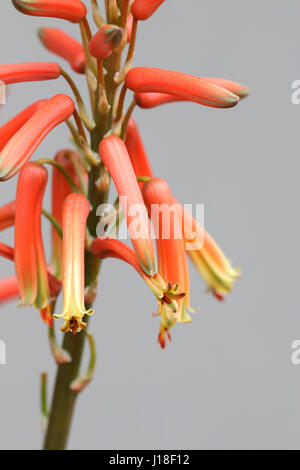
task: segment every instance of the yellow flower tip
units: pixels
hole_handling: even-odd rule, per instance
[[[224,274],[223,278],[218,279],[221,282],[213,282],[212,285],[208,286],[208,287],[207,291],[213,295],[217,300],[221,301],[221,302],[225,300],[225,296],[229,294],[232,290],[234,286],[234,282],[238,279],[239,279],[242,273],[241,269],[239,268],[231,268],[231,272],[226,274]]]
[[[243,90],[240,93],[240,98],[244,98],[248,96],[251,92],[251,89],[250,88],[245,86]]]
[[[142,276],[149,287],[157,299],[159,307],[159,315],[163,304],[170,310],[176,313],[178,308],[177,301],[185,297],[185,292],[181,292],[177,285],[173,285],[170,283],[166,283],[159,273],[157,273],[153,276],[148,276],[144,273],[142,273]]]
[[[61,328],[60,328],[63,333],[68,333],[66,332],[71,331],[74,335],[85,329],[87,325],[86,323],[82,321],[84,315],[92,315],[94,312],[93,308],[88,310],[76,315],[69,314],[65,314],[57,315],[58,314],[53,315],[53,318],[58,319],[62,318],[65,320],[64,323]]]
[[[169,282],[163,293],[163,297],[160,300],[161,306],[163,306],[173,314],[176,314],[178,311],[178,302],[184,299],[186,293],[180,290],[180,289],[177,283],[173,285]]]
[[[200,307],[198,307],[194,308],[189,305],[187,307],[188,311],[192,314],[198,313],[200,311]]]
[[[185,293],[180,290],[177,284],[171,286],[169,282],[169,290],[165,292],[164,296],[161,300],[161,305],[159,309],[158,315],[161,315],[167,319],[168,323],[168,327],[173,326],[176,322],[183,323],[189,323],[193,320],[189,313],[195,313],[200,309],[195,309],[191,308],[189,301],[189,296]],[[163,317],[162,322],[163,324]]]
[[[180,323],[188,323],[192,322],[192,319],[188,312],[187,307],[184,305],[178,312],[176,320]]]
[[[241,277],[242,273],[242,272],[241,268],[237,267],[235,268],[233,268],[233,272],[232,277],[235,279],[237,279]]]
[[[167,292],[165,292],[163,296],[160,300],[160,306],[159,313],[163,307],[167,310],[173,313],[176,313],[178,310],[178,305],[177,301],[173,298],[169,296]]]
[[[65,320],[64,324],[62,325],[61,330],[64,333],[68,333],[66,332],[71,331],[73,335],[74,335],[85,329],[86,329],[87,324],[74,316],[69,319]]]

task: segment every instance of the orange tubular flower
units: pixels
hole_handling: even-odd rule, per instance
[[[208,290],[214,294],[217,299],[223,300],[224,295],[228,294],[232,289],[234,281],[240,276],[241,272],[239,268],[233,268],[230,262],[213,239],[193,217],[190,213],[183,209],[183,234],[188,255],[208,286]],[[174,203],[178,203],[174,198]]]
[[[135,99],[139,107],[146,109],[153,108],[162,105],[175,102],[182,101],[186,101],[186,99],[171,94],[161,93],[135,93]],[[250,92],[249,88],[239,83],[224,79],[220,78],[208,78],[204,77],[204,79],[211,83],[229,91],[237,96],[241,99],[247,97]]]
[[[54,17],[64,19],[76,23],[82,20],[87,14],[87,10],[83,2],[79,0],[11,0],[16,9],[25,14],[36,16]]]
[[[183,73],[153,68],[143,67],[137,67],[130,70],[127,75],[125,81],[127,87],[136,93],[165,93],[174,95],[180,98],[198,103],[206,106],[218,108],[227,108],[235,106],[239,102],[239,97],[227,90],[207,81],[206,79],[197,77]]]
[[[14,117],[0,128],[0,151],[10,139],[26,122],[33,114],[45,104],[47,100],[39,100],[26,108]]]
[[[55,79],[59,77],[61,73],[61,68],[57,63],[49,62],[31,62],[27,63],[23,63],[0,65],[0,79],[7,85],[21,82],[36,81],[48,80]]]
[[[82,320],[85,315],[91,315],[93,310],[86,310],[84,303],[84,262],[85,240],[86,221],[90,210],[89,202],[86,197],[81,194],[73,193],[66,198],[63,207],[63,248],[62,252],[63,272],[63,310],[61,315],[54,315],[55,318],[63,318],[65,321],[61,329],[64,332],[72,331],[75,334],[86,328],[86,324]]]
[[[144,176],[149,177],[154,177],[142,140],[137,126],[133,118],[130,118],[127,129],[125,143],[136,177],[140,177]],[[139,185],[141,189],[144,183],[140,181]]]
[[[74,110],[74,104],[71,98],[66,95],[60,94],[53,97],[46,102],[13,136],[0,152],[0,180],[6,180],[14,176],[24,165],[32,155],[41,142],[53,128],[67,119],[71,116]]]
[[[158,273],[152,277],[148,276],[142,269],[135,253],[132,249],[120,241],[119,240],[107,238],[103,240],[99,239],[94,240],[91,247],[93,254],[101,259],[110,258],[117,258],[131,265],[143,279],[156,297],[159,305],[159,310],[161,310],[161,306],[166,302],[175,312],[177,309],[177,303],[172,300],[172,295],[169,299],[170,290],[169,287]]]
[[[0,303],[19,297],[19,287],[17,278],[15,276],[11,276],[13,277],[5,278],[0,280]]]
[[[122,29],[117,26],[113,25],[106,25],[101,27],[97,33],[93,36],[89,44],[89,50],[92,56],[99,60],[103,60],[108,58],[112,53],[115,48],[119,45],[122,39],[123,34]]]
[[[67,196],[72,193],[72,189],[63,174],[59,170],[54,167],[53,169],[52,186],[52,213],[56,220],[62,225],[63,217],[63,203]],[[56,229],[52,226],[52,239],[53,255],[51,264],[54,276],[60,280],[62,275],[62,241]],[[76,181],[76,172],[72,158],[77,159],[79,164],[80,158],[78,154],[71,150],[61,150],[55,155],[55,160],[66,169],[72,178]]]
[[[28,163],[23,169],[20,174],[17,190],[15,225],[15,267],[18,280],[21,298],[24,305],[33,305],[40,310],[48,307],[50,294],[49,293],[48,276],[42,239],[41,226],[41,216],[42,202],[48,178],[47,170],[39,164],[33,163]]]
[[[111,136],[103,139],[99,147],[99,154],[112,177],[119,195],[132,243],[142,268],[147,275],[153,276],[157,273],[154,247],[151,234],[151,228],[141,192],[136,179],[125,144],[122,140],[115,136]],[[126,198],[126,203],[123,199]]]
[[[165,0],[135,0],[133,3],[131,10],[133,17],[137,20],[147,20],[150,16],[154,15],[153,14]]]
[[[13,201],[5,205],[0,208],[0,231],[5,229],[14,225],[15,217],[16,203],[17,202]]]
[[[174,292],[184,292],[185,294],[182,299],[177,300],[178,306],[178,310],[176,314],[170,311],[165,304],[162,306],[161,315],[161,325],[159,337],[159,342],[163,348],[165,345],[165,334],[177,321],[182,322],[190,322],[191,318],[188,312],[190,308],[189,303],[189,276],[184,241],[181,235],[182,226],[180,205],[174,205],[174,198],[167,183],[163,179],[157,178],[152,178],[144,184],[142,192],[149,214],[153,223],[157,241],[157,247],[159,268],[159,272],[161,276],[172,284]]]
[[[233,268],[230,262],[212,238],[197,221],[193,218],[191,214],[183,208],[179,202],[174,199],[173,203],[178,205],[182,212],[182,230],[186,251],[206,283],[210,292],[219,300],[223,300],[223,297],[232,290],[234,281],[240,276],[240,270],[237,268]],[[129,123],[125,141],[136,176],[144,176],[153,177],[153,173],[137,127],[132,117]],[[139,183],[142,187],[146,183]]]
[[[60,29],[54,28],[41,28],[38,32],[39,37],[44,46],[51,52],[68,61],[72,69],[76,72],[81,74],[85,72],[86,64],[85,56],[84,52],[83,47],[80,42],[79,42]]]

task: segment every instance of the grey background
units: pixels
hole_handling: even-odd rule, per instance
[[[235,264],[242,267],[243,275],[223,305],[206,295],[203,282],[191,266],[192,305],[202,307],[190,325],[177,325],[172,332],[173,342],[163,352],[157,345],[158,320],[150,317],[156,302],[132,269],[118,261],[106,261],[103,266],[96,311],[91,324],[96,338],[99,362],[94,381],[79,399],[69,444],[69,448],[94,449],[160,448],[219,449],[300,448],[300,368],[291,364],[291,342],[300,338],[299,277],[300,250],[299,200],[299,131],[300,107],[291,104],[291,81],[300,78],[300,6],[297,0],[227,1],[168,0],[139,31],[135,64],[162,67],[204,76],[220,76],[240,81],[251,87],[252,96],[232,110],[214,110],[191,104],[177,104],[150,111],[138,110],[135,114],[156,174],[167,179],[176,197],[184,203],[205,203],[206,229],[212,234]],[[45,328],[34,309],[18,309],[13,303],[1,308],[0,338],[7,344],[7,366],[0,366],[0,448],[5,449],[37,449],[41,444],[39,416],[39,373],[47,370],[52,387],[56,367],[50,357]],[[8,0],[1,5],[1,63],[37,60],[57,60],[44,51],[35,36],[35,30],[41,25],[65,25],[62,21],[26,17],[17,12]],[[34,100],[68,90],[61,79],[57,81],[11,86],[7,105],[0,112],[1,123]],[[35,156],[52,157],[56,150],[67,145],[65,126],[60,126],[40,147]],[[16,179],[0,185],[1,205],[13,199]],[[1,260],[1,276],[13,273],[12,264]],[[1,234],[1,240],[11,242],[12,230]],[[66,24],[67,31],[77,34],[77,26]],[[45,222],[45,236],[50,229]]]

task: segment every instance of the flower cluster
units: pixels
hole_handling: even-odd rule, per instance
[[[198,77],[183,73],[150,67],[132,67],[139,23],[149,19],[165,0],[108,0],[104,1],[105,15],[95,0],[90,0],[96,32],[93,32],[87,19],[87,7],[79,0],[12,0],[12,4],[23,14],[39,17],[54,17],[80,25],[81,43],[60,29],[48,27],[37,30],[40,41],[47,50],[65,61],[73,72],[84,75],[91,103],[84,103],[81,94],[69,73],[57,62],[35,62],[0,65],[0,80],[9,85],[24,82],[63,79],[69,84],[71,96],[60,94],[37,101],[26,108],[0,128],[0,182],[18,177],[17,193],[12,202],[0,208],[0,231],[14,225],[14,247],[9,247],[0,242],[0,254],[14,262],[16,277],[0,280],[0,302],[19,296],[21,305],[32,305],[41,311],[42,316],[51,327],[53,318],[63,318],[62,332],[75,334],[86,328],[86,315],[93,314],[92,305],[96,295],[100,260],[106,258],[117,258],[131,265],[152,291],[158,304],[157,314],[160,318],[159,343],[163,348],[170,337],[169,329],[177,322],[190,322],[191,318],[188,255],[195,265],[211,293],[218,299],[223,299],[241,272],[232,265],[212,238],[175,198],[167,182],[153,174],[142,140],[132,114],[136,106],[147,109],[178,101],[188,101],[215,108],[231,108],[249,93],[248,88],[236,82],[219,78]],[[120,200],[119,219],[124,215],[133,249],[111,236],[97,238],[98,206],[107,202],[111,179],[115,186]],[[60,150],[55,157],[31,160],[42,141],[60,123],[66,123],[74,148]],[[41,230],[42,214],[52,223],[52,258],[47,265]],[[43,209],[43,197],[48,181],[48,165],[52,166],[52,210]],[[153,205],[163,206],[169,210],[169,233],[166,238],[162,232],[164,216],[162,211],[154,218],[151,209]],[[62,289],[63,299],[62,313],[55,312],[56,299]],[[125,109],[126,97],[132,91],[131,104]]]

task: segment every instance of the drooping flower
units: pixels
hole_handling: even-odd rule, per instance
[[[18,114],[11,119],[0,128],[0,151],[11,138],[28,120],[31,116],[45,104],[47,100],[39,100],[26,108]]]
[[[64,19],[75,23],[80,21],[86,16],[87,12],[86,6],[79,0],[11,0],[16,9],[25,14],[35,16],[39,16],[52,17]]]
[[[67,119],[71,116],[74,110],[74,104],[71,98],[66,95],[61,94],[55,96],[50,99],[39,109],[33,115],[12,137],[0,152],[0,180],[6,180],[14,176],[24,165],[32,155],[41,142],[53,128]]]
[[[176,299],[181,297],[181,292],[175,292],[170,287],[158,273],[151,277],[146,274],[141,267],[134,251],[129,247],[120,241],[119,240],[107,238],[102,240],[98,238],[93,241],[91,248],[94,255],[101,259],[110,258],[117,258],[131,265],[136,271],[140,275],[156,297],[159,305],[159,310],[160,312],[163,304],[167,305],[170,311],[176,312],[178,307],[177,304]]]
[[[185,242],[185,249],[195,266],[207,285],[208,291],[212,292],[215,297],[220,300],[231,291],[235,280],[240,276],[240,269],[232,267],[231,263],[213,239],[190,213],[174,198],[173,204],[178,205],[181,211],[182,229],[182,235]],[[137,177],[144,176],[153,177],[153,173],[136,124],[132,118],[129,123],[125,141],[134,170]],[[146,183],[140,183],[141,187]]]
[[[133,246],[142,268],[148,276],[152,276],[156,274],[156,263],[154,247],[151,234],[151,227],[148,218],[147,210],[144,203],[126,147],[122,140],[115,136],[111,136],[103,139],[99,147],[99,153],[102,160],[112,177],[119,195],[124,214]]]
[[[19,297],[19,287],[17,278],[14,276],[10,276],[12,277],[5,278],[0,280],[0,303]]]
[[[84,52],[82,44],[73,38],[63,31],[57,28],[40,28],[38,32],[39,37],[46,48],[51,52],[68,61],[71,67],[75,72],[80,73],[84,73],[86,66],[86,61]]]
[[[81,194],[73,193],[66,198],[63,205],[63,248],[62,252],[63,274],[62,278],[63,290],[63,307],[61,315],[54,315],[55,318],[62,318],[65,320],[61,329],[64,333],[70,331],[74,334],[86,328],[86,324],[83,320],[84,315],[92,315],[93,309],[86,310],[84,303],[84,262],[86,221],[90,210],[89,202],[86,197]]]
[[[191,318],[188,312],[190,308],[189,303],[189,276],[186,256],[184,242],[182,235],[182,226],[180,205],[174,203],[174,198],[166,181],[159,178],[152,178],[144,184],[142,192],[144,200],[153,224],[156,237],[158,258],[158,270],[161,276],[172,284],[174,291],[184,292],[185,296],[177,301],[178,305],[178,310],[176,314],[167,309],[167,305],[163,305],[160,313],[161,317],[161,324],[159,338],[159,342],[163,348],[165,345],[165,335],[176,322],[190,322]]]
[[[61,226],[63,219],[63,203],[67,196],[73,192],[72,188],[62,173],[54,167],[53,169],[52,184],[52,214]],[[54,276],[61,280],[62,270],[62,241],[55,227],[52,226],[52,262],[51,264]],[[65,168],[76,183],[76,170],[74,164],[74,159],[77,160],[79,167],[81,166],[79,154],[69,149],[65,149],[58,152],[55,157],[55,161],[57,162]]]
[[[144,176],[146,177],[150,177],[154,176],[140,135],[137,125],[133,118],[130,118],[128,125],[126,134],[125,143],[136,177],[140,177]],[[140,188],[142,188],[144,183],[139,181]]]
[[[22,82],[35,81],[39,81],[55,79],[59,77],[61,73],[61,68],[57,63],[51,62],[29,62],[27,63],[21,63],[0,65],[0,80],[4,82],[7,85]]]
[[[122,39],[123,32],[121,28],[115,25],[103,25],[98,31],[92,38],[89,44],[89,50],[92,56],[99,60],[103,60],[108,58],[112,53],[115,48],[119,45]]]
[[[150,16],[154,15],[153,14],[165,0],[134,0],[131,10],[133,17],[137,20],[147,20]]]
[[[192,216],[187,210],[183,209],[183,234],[185,241],[185,245],[187,253],[206,283],[209,291],[213,293],[218,300],[223,300],[224,295],[228,294],[232,289],[234,281],[240,276],[241,272],[239,268],[234,268],[222,251],[213,239],[204,229]],[[178,202],[174,198],[174,203]]]
[[[4,230],[5,229],[14,225],[15,217],[16,203],[17,202],[13,201],[5,205],[0,208],[0,231]]]
[[[15,225],[15,264],[16,274],[18,279],[21,298],[23,305],[33,305],[39,309],[47,308],[49,303],[49,289],[47,268],[43,245],[41,229],[41,217],[42,203],[48,177],[47,170],[39,164],[31,162],[26,165],[22,170],[19,177],[17,189]]]
[[[239,102],[239,97],[227,90],[207,81],[206,79],[178,72],[146,67],[137,67],[130,70],[126,76],[125,82],[127,87],[136,93],[165,93],[174,95],[185,100],[193,101],[206,106],[218,108],[226,108],[235,106]]]
[[[135,99],[138,106],[144,109],[152,108],[166,104],[181,101],[186,101],[186,99],[181,96],[180,97],[175,95],[164,93],[135,93]],[[250,89],[244,85],[226,79],[218,78],[211,78],[203,77],[206,81],[218,86],[229,91],[237,96],[241,99],[246,97],[250,94]]]

